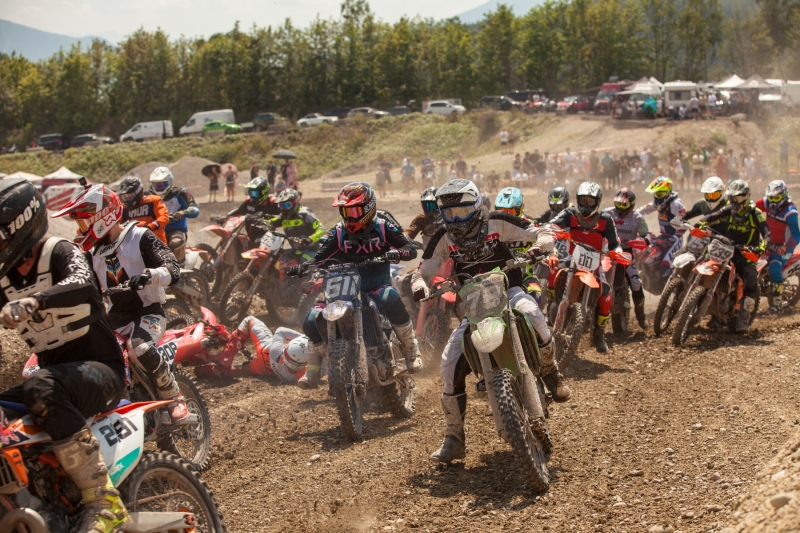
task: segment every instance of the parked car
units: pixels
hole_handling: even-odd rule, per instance
[[[48,150],[63,150],[70,147],[70,142],[69,138],[66,134],[55,133],[39,136],[37,139],[37,145],[43,149]]]
[[[352,118],[358,116],[363,116],[367,118],[381,118],[391,116],[388,112],[377,110],[370,107],[358,107],[350,110],[347,115],[348,118]]]
[[[593,111],[590,100],[585,96],[569,96],[557,103],[556,114],[576,114],[581,111],[587,113]]]
[[[161,139],[172,138],[174,135],[172,122],[168,120],[141,122],[136,124],[120,136],[120,142],[136,141],[138,142],[149,139]]]
[[[611,103],[616,95],[630,87],[635,83],[627,80],[621,81],[617,80],[603,83],[595,99],[593,110],[595,114],[608,114],[610,111]]]
[[[388,113],[392,116],[407,114],[411,114],[411,109],[407,106],[394,106],[389,108],[384,111]]]
[[[457,104],[452,100],[436,100],[434,101],[428,101],[423,103],[423,113],[430,114],[437,114],[445,116],[449,116],[455,113],[459,115],[466,113],[466,108],[460,104],[460,99]]]
[[[225,134],[234,134],[242,132],[242,127],[237,124],[233,124],[220,120],[214,120],[208,122],[203,126],[202,133],[205,134],[209,132],[221,131]]]
[[[482,108],[492,108],[504,111],[509,111],[513,109],[521,109],[520,103],[506,96],[485,96],[480,99],[478,105]]]
[[[546,92],[542,89],[538,89],[536,90],[519,90],[509,91],[504,94],[507,97],[522,104],[523,103],[534,100],[534,96],[539,96],[539,99],[546,98],[547,96]]]
[[[316,126],[322,124],[330,124],[338,122],[338,117],[334,116],[329,116],[318,113],[310,113],[297,121],[296,124],[301,127]]]
[[[190,118],[185,125],[180,128],[180,135],[201,134],[206,123],[213,121],[222,121],[231,124],[235,124],[236,122],[234,113],[232,109],[220,109],[222,110],[207,111],[194,113]]]
[[[254,126],[254,130],[258,132],[268,129],[271,125],[282,123],[286,123],[287,119],[277,114],[269,112],[263,112],[255,115],[252,120]]]
[[[352,108],[348,107],[336,107],[338,108],[333,108],[326,111],[321,114],[327,117],[335,117],[339,119],[345,119]]]
[[[110,137],[106,136],[100,136],[94,133],[85,134],[79,135],[72,139],[71,143],[71,147],[76,148],[84,146],[90,143],[94,145],[105,144],[114,144],[114,139]]]

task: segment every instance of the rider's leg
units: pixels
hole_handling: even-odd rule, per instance
[[[524,291],[533,297],[537,305],[541,308],[542,304],[542,288],[538,277],[532,273],[528,273],[523,280],[522,285]]]
[[[782,302],[781,291],[782,291],[784,279],[782,271],[787,261],[786,256],[780,256],[775,252],[771,252],[770,255],[768,269],[770,280],[775,286],[775,292],[770,295],[770,308],[768,312],[771,314],[777,313],[781,310]]]
[[[519,287],[512,287],[509,291],[510,304],[515,309],[523,313],[528,318],[541,341],[540,349],[541,367],[540,372],[555,401],[560,402],[567,401],[571,395],[571,391],[564,381],[554,357],[554,343],[545,318],[532,296],[528,295]]]
[[[645,297],[639,273],[635,263],[631,263],[625,270],[627,280],[631,289],[631,294],[634,305],[635,314],[637,321],[642,329],[647,329],[646,317],[644,307],[645,301]]]
[[[749,329],[750,321],[750,316],[754,309],[758,286],[758,276],[755,264],[750,262],[740,254],[736,253],[732,260],[736,268],[744,283],[744,296],[737,319],[736,332],[744,332]]]
[[[461,349],[463,335],[468,325],[468,321],[464,320],[451,335],[442,354],[441,365],[441,372],[443,383],[443,391],[441,402],[446,424],[446,434],[442,444],[430,457],[431,460],[448,463],[465,457],[465,441],[464,422],[467,400],[465,378],[471,371]]]
[[[172,250],[179,263],[183,264],[185,257],[185,246],[187,238],[187,234],[180,230],[172,230],[167,235],[167,240],[169,248]]]
[[[274,374],[270,360],[270,356],[268,343],[272,336],[272,332],[263,322],[252,316],[248,316],[241,322],[234,335],[252,340],[255,350],[255,356],[251,361],[236,367],[231,368],[231,375],[235,377],[251,375],[270,375]]]
[[[309,352],[309,358],[305,375],[298,380],[298,386],[303,389],[314,389],[318,388],[321,374],[321,365],[323,360],[327,355],[327,346],[321,334],[318,321],[321,314],[321,306],[316,306],[309,311],[303,325],[303,332],[310,340],[312,344],[312,348]]]
[[[608,347],[605,338],[605,329],[610,316],[612,304],[612,298],[610,286],[605,279],[602,269],[600,269],[601,285],[602,292],[597,304],[596,320],[593,334],[593,338],[596,349],[599,353],[604,353],[608,351]]]
[[[419,372],[422,368],[422,362],[417,341],[415,337],[414,326],[398,292],[392,286],[384,286],[375,291],[370,292],[369,296],[375,301],[382,315],[386,317],[392,325],[400,345],[400,350],[405,359],[408,372],[413,373]]]

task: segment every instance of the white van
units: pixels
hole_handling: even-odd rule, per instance
[[[759,102],[790,106],[791,102],[788,95],[787,82],[781,79],[766,79],[767,83],[773,86],[773,89],[763,90],[759,91]]]
[[[689,107],[691,99],[697,95],[697,84],[689,81],[672,81],[664,84],[664,91],[665,105],[667,108],[672,107],[676,110],[683,104]]]
[[[236,124],[233,109],[223,109],[213,111],[197,112],[191,116],[185,125],[180,128],[179,133],[181,135],[201,134],[204,126],[207,122],[219,120],[232,124]]]
[[[173,123],[169,120],[142,122],[136,124],[120,136],[120,142],[131,141],[140,141],[154,139],[162,139],[174,137],[173,128]]]

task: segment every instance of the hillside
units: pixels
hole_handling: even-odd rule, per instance
[[[37,61],[49,58],[61,49],[68,50],[74,44],[80,42],[85,46],[90,45],[93,39],[100,39],[96,37],[89,36],[77,38],[46,32],[23,25],[0,19],[0,52],[9,55],[14,52],[32,61]]]

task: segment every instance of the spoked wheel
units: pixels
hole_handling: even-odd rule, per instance
[[[385,405],[387,406],[393,417],[400,419],[407,419],[414,415],[415,407],[415,384],[413,376],[407,375],[395,377],[396,381],[392,384],[380,388]]]
[[[223,323],[228,326],[235,326],[245,318],[250,306],[250,302],[247,298],[250,290],[254,282],[254,278],[249,272],[245,271],[240,273],[233,278],[223,292],[220,301],[220,312]]]
[[[280,281],[277,276],[270,275],[266,283],[266,290],[264,296],[270,296],[265,298],[265,306],[270,317],[278,323],[285,325],[295,325],[300,318],[300,312],[301,308],[296,298],[290,298],[294,302],[282,301],[288,299],[280,296],[285,291],[293,290],[289,287],[280,287],[279,284],[284,283],[290,283],[290,281]],[[300,292],[301,288],[297,286],[292,289],[296,292]]]
[[[683,289],[683,281],[679,276],[669,281],[661,295],[659,301],[654,317],[653,322],[654,331],[657,336],[665,332],[670,326],[680,307],[680,296]]]
[[[676,324],[672,334],[672,342],[673,346],[680,346],[685,342],[694,327],[702,317],[698,316],[698,311],[707,289],[703,287],[695,287],[687,296],[681,306],[676,317]]]
[[[202,395],[193,378],[183,368],[174,368],[173,373],[189,410],[191,414],[197,415],[198,423],[190,425],[176,427],[172,432],[158,440],[159,448],[179,456],[189,462],[194,469],[200,471],[205,470],[208,466],[211,449],[211,423],[207,407]]]
[[[630,309],[630,296],[627,284],[615,294],[615,298],[619,298],[621,300],[622,304],[617,312],[612,312],[611,320],[612,322],[612,330],[614,334],[627,334],[629,327]]]
[[[185,460],[170,454],[158,452],[145,452],[137,466],[120,487],[121,496],[128,512],[188,512],[194,514],[196,521],[195,528],[183,530],[206,533],[225,533],[226,529],[218,506],[208,486]]]
[[[178,298],[168,296],[166,302],[162,307],[168,323],[178,317],[186,315],[192,315],[192,311],[188,305],[182,300]]]
[[[437,308],[433,309],[428,309],[424,325],[424,330],[422,338],[418,339],[420,351],[422,353],[424,365],[427,365],[437,358],[441,356],[442,352],[451,332],[449,315],[443,310]]]
[[[195,325],[196,321],[194,317],[190,315],[181,315],[176,317],[169,320],[166,325],[166,330],[170,330],[181,329],[191,325]]]
[[[185,286],[184,298],[191,308],[199,315],[201,306],[207,306],[209,302],[209,289],[207,279],[201,274],[197,272],[181,272],[179,283]]]
[[[561,331],[554,332],[555,344],[555,357],[559,367],[563,370],[566,366],[566,362],[575,354],[582,335],[585,321],[584,312],[580,303],[573,303],[568,308],[563,327]]]
[[[217,251],[213,246],[205,243],[200,243],[195,246],[195,248],[199,249],[208,254],[209,260],[201,263],[198,268],[199,273],[205,277],[209,293],[209,298],[212,291],[216,275],[213,266],[215,259],[216,261]]]
[[[360,389],[367,385],[357,383],[356,361],[349,361],[347,342],[343,339],[338,339],[329,346],[329,361],[332,384],[336,407],[341,425],[346,435],[350,440],[359,441],[363,439],[363,415],[364,409],[363,402],[364,394],[359,395]]]
[[[781,294],[784,303],[784,307],[794,307],[800,299],[800,274],[794,273],[784,279],[783,288]]]
[[[521,468],[523,476],[531,489],[538,492],[544,492],[548,490],[550,480],[544,451],[528,420],[528,414],[525,409],[520,389],[516,379],[511,371],[507,369],[501,369],[494,376],[494,388],[499,410],[508,439],[517,461]]]

